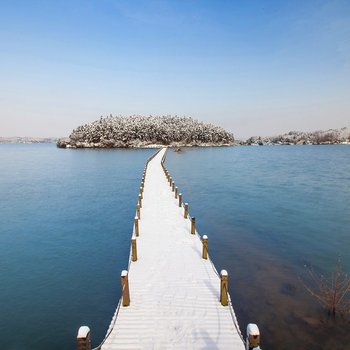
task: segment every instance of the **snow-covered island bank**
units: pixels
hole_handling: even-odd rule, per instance
[[[244,141],[238,141],[237,143],[241,145],[261,145],[259,146],[268,145],[306,145],[311,144],[315,145],[332,144],[350,144],[350,130],[345,127],[340,129],[331,129],[324,131],[304,132],[296,131],[292,131],[288,133],[281,135],[266,137],[256,136],[251,137]]]
[[[60,148],[140,148],[163,146],[177,147],[192,146],[226,146],[234,144],[234,137],[232,133],[225,130],[221,127],[197,121],[189,117],[165,116],[114,116],[110,115],[109,117],[102,117],[94,122],[77,127],[67,139],[58,139],[57,146]]]

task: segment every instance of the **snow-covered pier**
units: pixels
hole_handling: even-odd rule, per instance
[[[122,296],[105,339],[97,349],[108,350],[125,349],[246,349],[242,338],[228,292],[227,273],[224,269],[219,275],[207,254],[208,240],[206,236],[200,237],[195,228],[195,219],[190,217],[190,209],[187,203],[182,203],[182,196],[163,164],[166,149],[161,149],[147,164],[141,185],[132,239],[128,271],[123,271],[121,275]],[[89,349],[89,329],[82,327],[78,336],[78,349]]]

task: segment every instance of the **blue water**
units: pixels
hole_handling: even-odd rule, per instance
[[[0,145],[0,224],[0,329],[1,349],[74,349],[76,333],[80,325],[87,324],[92,328],[92,345],[98,345],[106,333],[120,295],[120,271],[127,267],[130,240],[139,186],[145,161],[152,154],[153,150],[61,150],[52,145]]]
[[[324,311],[306,291],[301,281],[308,283],[306,269],[311,267],[318,273],[331,273],[339,254],[342,260],[343,269],[350,272],[350,146],[313,146],[202,148],[187,149],[179,153],[168,151],[166,164],[190,207],[190,213],[197,218],[199,233],[209,235],[210,254],[218,269],[225,268],[229,271],[231,295],[242,330],[248,322],[257,322],[261,328],[264,348],[275,349],[290,349],[290,345],[300,349],[344,349],[350,341],[348,321],[342,319],[335,322],[324,317]],[[120,271],[126,267],[129,253],[129,243],[140,181],[145,161],[155,151],[151,150],[61,150],[52,145],[0,145],[0,325],[1,349],[74,349],[76,333],[80,325],[89,325],[92,330],[92,345],[96,347],[104,337],[120,295],[119,279]]]
[[[189,201],[191,215],[197,217],[199,232],[209,236],[211,256],[218,269],[227,268],[230,278],[230,289],[235,309],[243,332],[248,322],[257,322],[262,331],[263,345],[270,349],[291,349],[290,345],[298,349],[344,349],[350,347],[350,324],[347,319],[329,320],[317,302],[306,290],[305,285],[314,288],[308,272],[312,270],[319,275],[330,276],[340,255],[344,272],[350,272],[350,149],[347,145],[329,146],[241,147],[231,148],[204,148],[184,149],[183,153],[168,152],[167,161],[169,171],[183,193],[184,201]]]

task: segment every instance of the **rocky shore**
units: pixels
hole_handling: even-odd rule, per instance
[[[341,129],[330,129],[326,131],[302,132],[296,131],[292,131],[288,133],[281,135],[267,137],[255,136],[251,137],[245,141],[239,141],[238,143],[241,145],[261,145],[259,146],[268,145],[306,145],[311,144],[315,145],[330,144],[350,144],[350,130],[345,127]]]
[[[141,148],[165,146],[173,147],[202,146],[221,146],[234,144],[234,138],[233,134],[218,126],[203,123],[188,117],[166,116],[114,116],[110,115],[109,117],[102,117],[94,122],[77,127],[68,138],[58,140],[56,145],[60,148]]]

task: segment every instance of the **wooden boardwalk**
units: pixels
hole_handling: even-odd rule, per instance
[[[184,207],[180,206],[162,168],[162,160],[167,149],[161,149],[148,164],[143,194],[141,217],[138,221],[140,235],[136,238],[137,250],[137,261],[130,261],[128,274],[130,297],[130,306],[119,304],[105,339],[99,349],[105,350],[126,349],[223,349],[243,350],[245,347],[229,297],[227,306],[223,306],[220,301],[220,277],[210,259],[202,259],[202,241],[198,233],[191,234],[191,217],[184,218]]]

